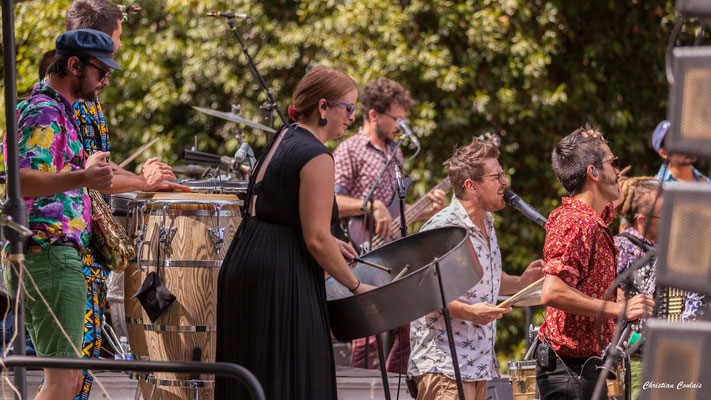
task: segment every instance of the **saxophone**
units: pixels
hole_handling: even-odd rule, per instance
[[[117,223],[114,219],[110,208],[99,192],[93,189],[87,188],[92,204],[92,226],[91,245],[95,251],[95,256],[99,256],[97,261],[100,265],[104,265],[114,272],[123,272],[126,268],[130,259],[136,258],[136,253],[134,247],[130,244],[128,235],[124,227]]]

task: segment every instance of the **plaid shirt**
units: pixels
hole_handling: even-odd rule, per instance
[[[573,198],[563,197],[561,205],[550,214],[546,227],[547,233],[544,248],[544,273],[557,276],[572,287],[593,298],[602,299],[606,291],[616,278],[616,258],[617,252],[612,235],[607,226],[611,222],[614,215],[614,209],[611,202],[604,210],[601,217],[597,215],[591,207]],[[603,348],[598,345],[598,341],[604,346],[611,342],[616,322],[611,318],[603,318],[599,338],[595,335],[600,322],[597,318],[570,314],[553,307],[547,307],[545,320],[539,331],[539,335],[550,343],[553,349],[561,355],[570,357],[581,358],[600,355]],[[609,301],[615,301],[616,297],[614,291]]]
[[[356,198],[363,198],[368,194],[369,190],[389,156],[395,148],[396,143],[391,141],[386,144],[387,155],[372,144],[361,127],[357,134],[340,143],[333,153],[335,164],[335,195],[344,195]],[[395,169],[397,164],[401,164],[403,159],[402,151],[398,149],[395,158],[383,176],[381,183],[374,193],[374,198],[381,201],[387,205],[391,202],[395,193]]]

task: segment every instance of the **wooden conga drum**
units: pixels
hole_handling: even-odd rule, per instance
[[[145,201],[133,199],[130,203],[128,209],[128,224],[127,233],[133,242],[137,252],[136,259],[130,260],[124,273],[124,310],[127,334],[132,355],[135,360],[149,360],[148,349],[145,336],[141,302],[131,297],[139,290],[142,280],[137,261],[140,257],[140,250],[143,246],[145,239],[147,211],[144,206]],[[147,383],[148,373],[140,373],[130,372],[129,377],[137,381],[144,399],[148,399],[151,392],[152,386]]]
[[[215,362],[216,345],[217,281],[220,266],[241,219],[240,208],[242,202],[236,195],[185,193],[145,193],[136,198],[145,202],[147,228],[138,263],[142,282],[150,272],[157,271],[164,285],[177,298],[153,323],[142,309],[146,342],[150,359],[156,361],[192,361]],[[182,399],[191,398],[214,399],[214,375],[192,376],[188,374],[164,373],[155,373],[147,380],[154,385],[154,399]]]

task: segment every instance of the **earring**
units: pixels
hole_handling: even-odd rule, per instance
[[[323,116],[321,116],[318,121],[319,126],[323,126],[322,127],[327,125],[327,119]]]

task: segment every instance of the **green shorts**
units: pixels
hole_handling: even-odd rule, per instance
[[[36,289],[27,275],[23,279],[27,293],[25,297],[25,311],[26,327],[32,339],[37,355],[44,356],[80,358],[84,328],[87,286],[83,271],[82,261],[76,248],[68,246],[51,246],[44,248],[34,244],[28,250],[25,257],[26,272],[31,274],[37,286]],[[71,340],[71,343],[60,330],[55,320],[38,294],[38,288]],[[10,267],[6,266],[3,272],[9,293],[15,293],[16,289],[10,279]],[[80,352],[78,356],[71,344]]]

